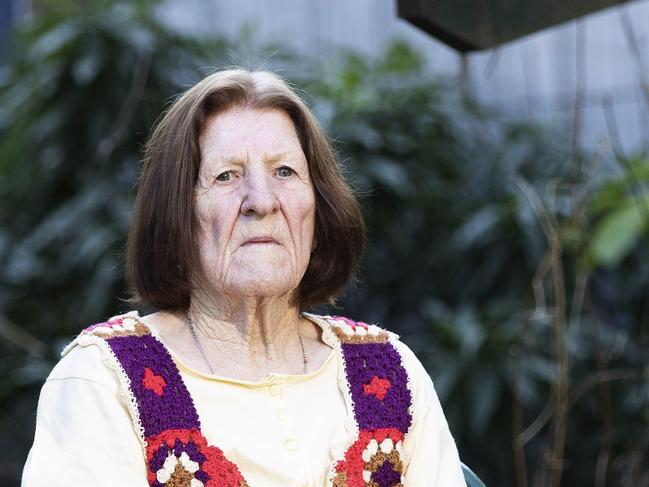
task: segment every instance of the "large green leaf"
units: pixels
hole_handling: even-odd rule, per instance
[[[638,202],[633,198],[627,201],[624,206],[606,215],[596,226],[590,245],[590,254],[594,263],[610,266],[616,266],[638,243],[649,222],[649,198],[645,197]]]

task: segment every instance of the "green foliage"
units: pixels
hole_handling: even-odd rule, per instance
[[[575,160],[589,161],[588,153],[571,153],[570,134],[529,122],[502,122],[497,113],[479,105],[461,88],[427,73],[421,63],[412,62],[407,69],[387,69],[393,56],[417,59],[415,54],[404,56],[405,45],[396,44],[375,62],[344,54],[313,81],[302,82],[329,114],[326,122],[337,141],[341,157],[361,196],[371,238],[364,260],[362,287],[349,293],[342,306],[353,315],[384,323],[397,329],[430,369],[464,459],[491,485],[514,485],[513,441],[520,433],[524,439],[529,477],[543,468],[556,417],[551,414],[535,433],[522,432],[547,406],[551,412],[560,388],[567,384],[571,404],[568,410],[565,485],[592,485],[598,456],[610,453],[609,485],[622,485],[620,473],[629,458],[646,458],[649,447],[647,436],[630,441],[632,429],[646,429],[647,417],[636,408],[648,407],[647,397],[630,391],[647,386],[647,337],[644,283],[649,275],[646,263],[646,227],[645,197],[640,187],[648,182],[645,160],[629,161],[615,178],[603,179],[588,163],[582,173],[575,173]],[[550,251],[548,231],[557,236],[565,297],[560,295],[549,271],[541,271]],[[567,320],[568,328],[559,333],[568,353],[567,364],[558,360],[557,319]],[[638,460],[630,478],[638,478],[649,466]],[[625,416],[619,408],[633,396],[634,412]],[[599,378],[606,378],[610,368],[618,379],[597,388]],[[564,311],[555,308],[562,297],[570,303]],[[520,431],[513,431],[513,418],[520,413]]]
[[[594,262],[609,265],[615,265],[633,249],[646,228],[647,219],[641,209],[649,199],[636,203],[635,199],[631,198],[624,202],[622,207],[608,214],[598,226],[591,245],[592,258]]]
[[[119,3],[94,15],[73,16],[54,22],[46,20],[21,33],[19,60],[8,69],[0,94],[3,100],[0,121],[3,138],[0,144],[2,201],[1,224],[5,249],[3,253],[3,289],[0,300],[11,309],[20,310],[20,322],[43,322],[45,316],[56,308],[59,319],[41,331],[50,337],[70,333],[69,323],[79,319],[88,320],[114,306],[121,284],[115,278],[120,262],[119,251],[128,223],[134,179],[138,168],[139,150],[151,126],[171,97],[200,77],[196,69],[209,56],[213,61],[226,46],[223,41],[199,42],[173,34],[127,3]],[[61,309],[61,300],[69,303],[70,309]]]
[[[326,62],[295,61],[295,83],[313,96],[314,107],[334,138],[343,166],[360,196],[370,234],[359,288],[350,288],[341,304],[352,317],[381,323],[397,330],[430,370],[464,460],[490,485],[514,486],[513,440],[519,435],[512,418],[521,417],[522,428],[529,426],[556,396],[565,379],[557,351],[559,335],[569,355],[570,403],[567,419],[564,485],[592,485],[601,452],[609,454],[607,485],[630,485],[648,471],[649,434],[648,421],[646,286],[649,269],[646,246],[649,163],[641,157],[626,162],[607,179],[576,168],[576,160],[589,161],[589,153],[572,154],[569,133],[530,122],[504,122],[496,111],[481,105],[459,85],[428,73],[421,57],[406,44],[395,41],[378,60],[344,52]],[[66,2],[62,11],[49,2],[38,3],[43,15],[18,35],[16,58],[0,72],[0,312],[10,323],[0,320],[0,425],[8,469],[0,475],[1,484],[16,482],[33,434],[33,415],[39,387],[65,342],[84,325],[123,310],[122,253],[142,144],[155,120],[173,97],[202,76],[201,66],[224,66],[229,44],[222,40],[183,37],[159,24],[151,13],[151,1],[90,3]],[[529,478],[542,466],[544,448],[551,442],[555,415],[524,440]],[[561,277],[542,270],[554,245],[560,248]],[[556,334],[560,305],[557,281],[565,284],[565,331]],[[15,333],[15,327],[26,331],[38,341]],[[596,382],[614,371],[615,380]]]
[[[15,59],[2,69],[0,94],[0,314],[11,321],[1,320],[4,340],[0,341],[0,428],[4,433],[0,446],[6,454],[5,463],[15,466],[0,473],[0,485],[18,477],[33,435],[33,415],[39,386],[56,360],[63,344],[85,323],[93,322],[126,307],[119,299],[126,296],[121,272],[122,250],[132,204],[133,189],[139,165],[140,149],[151,127],[171,98],[202,77],[199,67],[224,61],[227,45],[222,39],[194,39],[180,36],[156,22],[142,2],[105,2],[74,10],[55,10],[58,15],[41,17],[17,33]],[[38,340],[34,342],[13,332],[16,328],[26,330]]]
[[[649,161],[642,159],[634,159],[629,161],[623,178],[607,181],[593,198],[591,205],[593,215],[598,218],[590,244],[589,251],[592,264],[597,265],[615,266],[637,247],[649,224],[649,192],[644,187],[649,179]]]

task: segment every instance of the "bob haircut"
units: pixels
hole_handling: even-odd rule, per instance
[[[307,106],[286,81],[270,71],[253,71],[237,68],[217,71],[196,84],[174,102],[154,128],[145,149],[137,196],[129,230],[126,253],[128,281],[132,295],[131,301],[167,311],[184,311],[189,308],[192,292],[205,275],[198,256],[197,238],[198,224],[194,206],[194,193],[198,178],[201,159],[199,137],[208,119],[236,106],[258,109],[279,109],[290,115],[307,161],[316,197],[316,207],[314,237],[315,247],[304,275],[292,298],[301,312],[317,304],[333,303],[349,280],[354,279],[366,239],[366,229],[357,200],[338,166],[335,153],[327,136]]]

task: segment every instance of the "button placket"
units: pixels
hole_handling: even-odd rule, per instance
[[[271,396],[277,397],[281,395],[281,387],[278,383],[274,383],[269,386],[269,392]]]
[[[284,409],[278,409],[277,412],[277,417],[280,422],[285,423],[289,421],[289,419],[288,415]]]
[[[292,456],[296,456],[299,452],[299,446],[294,432],[292,423],[285,407],[284,400],[284,390],[285,385],[280,382],[274,382],[268,386],[268,393],[273,398],[273,402],[277,419],[279,423],[279,429],[283,435],[281,439],[284,450]]]
[[[297,443],[294,437],[289,437],[284,440],[284,444],[287,450],[292,452],[296,450],[297,448]]]

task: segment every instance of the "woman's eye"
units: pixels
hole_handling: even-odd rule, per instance
[[[222,173],[218,175],[217,175],[215,179],[222,182],[226,182],[230,180],[231,178],[231,171],[226,171]]]
[[[292,168],[285,166],[283,166],[277,169],[277,173],[282,177],[289,177],[294,174],[294,172]]]

